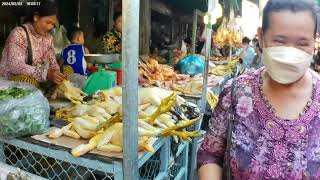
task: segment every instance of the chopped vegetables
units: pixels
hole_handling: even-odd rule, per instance
[[[31,90],[15,87],[13,87],[8,89],[2,90],[0,90],[0,101],[2,101],[14,99],[18,99],[26,96],[30,94],[31,92]]]
[[[33,110],[29,108],[23,108],[19,107],[21,108],[15,108],[13,109],[9,112],[2,114],[0,118],[0,126],[1,124],[0,136],[13,137],[18,135],[21,136],[31,134],[38,134],[42,133],[46,131],[48,127],[48,123],[45,120],[46,115],[42,113],[46,113],[45,110],[41,109],[42,108],[36,107],[33,112]]]
[[[25,87],[22,85],[15,85],[14,87],[10,87],[10,83],[8,88],[0,91],[0,129],[0,137],[17,137],[27,135],[40,134],[46,132],[49,126],[49,114],[50,110],[48,101],[43,95],[41,91],[36,89],[30,89],[30,87]]]

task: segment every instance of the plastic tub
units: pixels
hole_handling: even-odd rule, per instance
[[[112,69],[105,69],[108,71],[112,71],[116,72],[117,76],[117,85],[120,86],[122,85],[122,70]]]

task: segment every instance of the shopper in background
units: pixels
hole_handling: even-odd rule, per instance
[[[263,49],[262,56],[265,67],[237,78],[233,86],[228,85],[220,95],[219,102],[212,115],[210,127],[198,152],[199,178],[203,180],[222,179],[223,174],[234,179],[320,179],[320,104],[320,80],[319,75],[309,69],[314,51],[317,17],[313,2],[305,0],[268,0],[263,12],[263,22],[262,27],[259,31],[259,43]],[[225,169],[221,170],[224,164]]]
[[[0,68],[0,75],[9,78],[10,80],[27,82],[39,88],[40,88],[40,82],[52,81],[57,84],[59,84],[66,78],[60,71],[55,55],[55,51],[52,37],[50,33],[54,26],[57,20],[57,9],[55,3],[51,1],[42,1],[40,5],[35,7],[28,23],[24,24],[13,29],[6,41],[2,54]]]
[[[258,69],[262,67],[263,67],[262,58],[262,50],[260,46],[259,42],[256,42],[254,45],[255,54],[256,54],[253,61],[252,66],[254,69]]]
[[[250,44],[251,40],[247,37],[244,37],[242,40],[242,48],[236,54],[236,55],[241,57],[243,61],[243,67],[247,68],[248,69],[252,68],[252,64],[254,60],[256,53],[255,55],[255,51]]]
[[[106,54],[110,54],[121,53],[122,43],[122,13],[120,12],[114,14],[114,18],[113,18],[115,25],[114,23],[114,27],[110,32],[106,33],[107,34],[103,36],[102,45],[102,51]]]

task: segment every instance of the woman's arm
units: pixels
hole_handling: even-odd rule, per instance
[[[6,47],[6,52],[2,52],[7,54],[7,64],[6,62],[7,67],[4,67],[9,71],[11,75],[25,75],[30,76],[34,78],[38,81],[42,81],[44,80],[42,76],[43,72],[38,68],[37,67],[26,64],[27,56],[27,39],[25,31],[20,27],[16,27],[10,34],[6,43],[7,49]]]
[[[47,75],[47,79],[51,81],[52,81],[57,84],[61,84],[63,81],[64,80],[68,78],[63,74],[60,72],[60,68],[58,63],[56,57],[53,40],[51,37],[49,47],[47,53],[47,58],[49,62],[49,67]]]
[[[231,103],[230,87],[226,87],[219,97],[219,101],[212,114],[212,116],[209,122],[209,127],[204,139],[198,151],[198,162],[199,172],[198,170],[200,180],[205,180],[222,179],[222,173],[223,161],[225,152],[226,144],[226,140],[228,125],[228,116]]]
[[[52,81],[57,84],[61,84],[66,78],[67,80],[67,76],[61,73],[59,64],[58,63],[56,57],[53,40],[51,37],[49,47],[47,53],[47,58],[49,62],[49,68],[48,72],[47,77],[48,80]]]

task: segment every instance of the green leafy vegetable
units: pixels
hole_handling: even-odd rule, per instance
[[[0,132],[0,136],[13,137],[18,135],[20,136],[32,134],[38,134],[43,133],[47,130],[48,126],[48,121],[46,121],[47,117],[45,109],[36,106],[32,109],[31,109],[27,107],[19,107],[12,109],[12,111],[5,113],[0,116],[0,125],[1,127]]]
[[[24,97],[28,95],[32,92],[31,90],[15,87],[7,89],[3,90],[0,90],[0,101],[15,99],[19,99]]]

